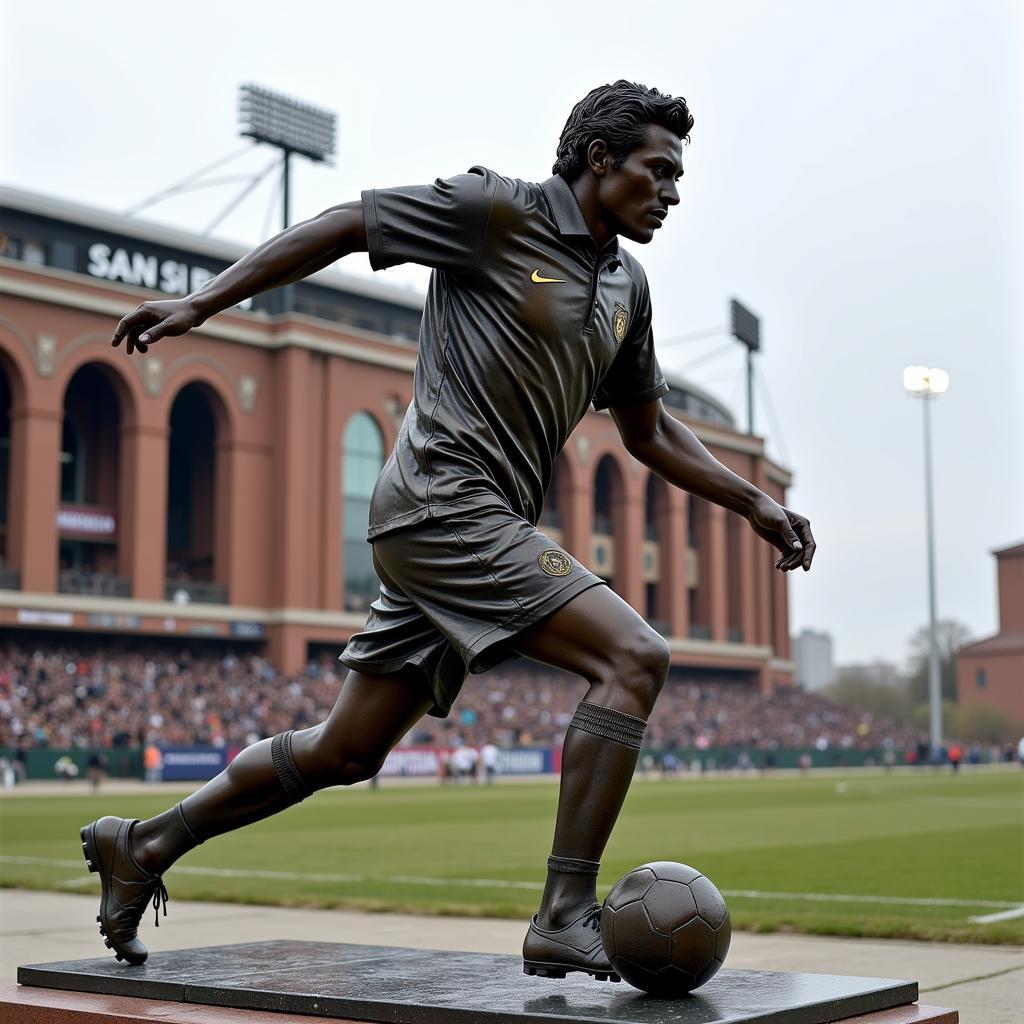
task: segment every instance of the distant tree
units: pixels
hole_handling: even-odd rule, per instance
[[[948,738],[956,735],[957,715],[956,707],[951,701],[943,700],[941,706],[941,726],[942,738]],[[924,702],[919,704],[914,708],[912,716],[912,723],[917,730],[923,734],[929,733],[930,727],[930,709],[928,703]]]
[[[955,653],[971,639],[970,631],[964,624],[951,619],[942,619],[937,622],[937,632],[942,700],[957,702],[956,686]],[[911,637],[909,643],[910,647],[909,700],[912,708],[929,701],[929,628],[923,625]]]
[[[867,710],[875,717],[888,719],[897,724],[907,724],[912,716],[906,687],[864,678],[863,673],[856,670],[848,671],[840,669],[837,680],[824,689],[823,695],[838,703]]]
[[[1018,739],[1024,730],[1024,724],[1012,721],[997,709],[982,704],[971,704],[957,710],[954,733],[967,742],[995,743],[1002,744]]]

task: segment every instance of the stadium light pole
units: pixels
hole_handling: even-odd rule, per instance
[[[929,602],[929,677],[930,743],[933,761],[937,760],[942,741],[941,692],[937,630],[933,496],[930,414],[930,400],[947,391],[949,386],[949,374],[945,370],[920,366],[907,366],[903,372],[904,389],[911,395],[922,399],[924,414],[924,429],[927,548]]]
[[[290,218],[290,158],[293,153],[300,154],[316,162],[322,162],[335,153],[337,115],[261,87],[249,83],[241,86],[239,102],[240,135],[281,149],[283,154],[283,228],[288,229]]]
[[[748,433],[753,435],[754,430],[753,376],[754,372],[753,353],[760,350],[761,345],[760,330],[760,318],[733,297],[730,303],[730,323],[732,335],[747,347],[747,395]]]

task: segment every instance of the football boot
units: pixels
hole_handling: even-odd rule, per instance
[[[136,862],[131,849],[131,833],[138,820],[106,816],[80,829],[83,851],[89,871],[100,874],[101,898],[97,921],[107,947],[112,949],[118,961],[125,960],[134,966],[146,962],[148,952],[144,944],[138,939],[137,930],[142,915],[151,904],[154,908],[157,927],[161,906],[165,916],[168,895],[161,876],[149,873]]]
[[[602,945],[600,926],[601,905],[595,904],[574,921],[560,929],[552,930],[542,929],[537,922],[537,915],[533,916],[523,947],[524,974],[552,978],[564,978],[567,973],[577,971],[592,975],[596,980],[618,982],[621,978],[611,967]]]

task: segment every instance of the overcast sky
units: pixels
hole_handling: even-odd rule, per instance
[[[997,629],[993,548],[1024,540],[1024,366],[1022,158],[1024,5],[1017,0],[903,0],[625,3],[335,2],[64,2],[0,2],[0,182],[120,211],[246,144],[236,136],[237,86],[250,80],[339,113],[339,152],[335,167],[295,161],[293,219],[304,219],[369,187],[422,182],[482,163],[510,176],[542,181],[549,175],[557,138],[571,106],[593,86],[624,76],[687,97],[696,121],[685,164],[682,200],[650,247],[633,246],[651,282],[661,363],[724,398],[744,425],[741,348],[726,337],[668,345],[677,336],[726,324],[728,298],[738,296],[764,319],[759,371],[767,388],[755,415],[772,454],[796,474],[789,505],[811,518],[820,548],[812,573],[791,575],[792,625],[832,632],[839,662],[905,658],[908,635],[927,618],[921,404],[902,392],[902,367],[920,362],[949,370],[952,390],[933,405],[940,615],[960,619],[979,637]],[[238,183],[187,194],[141,215],[201,232],[243,186]],[[216,235],[254,246],[265,237],[272,183],[270,177],[216,229]],[[254,147],[217,174],[255,172],[271,162],[275,151]],[[384,276],[423,287],[422,271],[400,268]],[[344,260],[344,270],[370,274],[365,256]]]

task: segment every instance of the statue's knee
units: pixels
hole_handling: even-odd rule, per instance
[[[620,710],[646,718],[650,714],[667,678],[670,661],[670,650],[664,638],[652,629],[645,627],[629,637],[622,637],[607,661],[605,670],[598,681],[606,696],[602,702],[612,706],[622,705]]]

